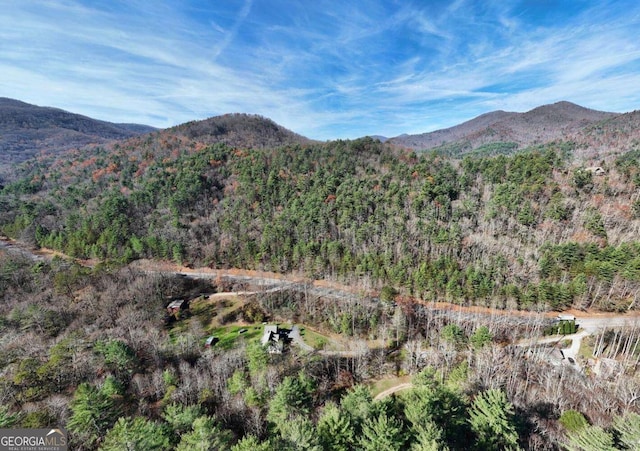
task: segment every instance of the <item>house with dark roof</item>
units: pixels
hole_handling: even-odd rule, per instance
[[[289,337],[290,330],[281,328],[277,325],[265,325],[261,342],[262,346],[267,348],[267,352],[274,354],[275,353],[279,354],[284,352],[287,345],[292,341]]]

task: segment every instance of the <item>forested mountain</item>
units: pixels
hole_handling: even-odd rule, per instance
[[[640,142],[640,111],[634,111],[617,115],[592,124],[571,134],[569,138],[573,140],[578,144],[579,152],[583,157],[596,158],[601,157],[606,158],[607,155],[624,153],[626,150],[636,148]]]
[[[284,128],[269,119],[257,115],[241,114],[228,114],[199,121],[193,121],[165,130],[170,135],[175,135],[181,137],[185,137],[189,140],[204,144],[223,143],[232,147],[249,148],[270,148],[294,144],[311,144],[313,141]]]
[[[578,364],[546,357],[560,349],[523,345],[523,338],[575,331],[576,323],[551,324],[541,312],[571,308],[621,312],[636,311],[640,294],[640,152],[629,113],[592,124],[573,141],[560,140],[496,155],[481,150],[457,159],[435,152],[417,152],[369,138],[312,143],[259,116],[232,115],[195,122],[109,144],[39,156],[16,167],[15,180],[0,189],[0,233],[34,247],[49,247],[72,257],[96,259],[91,268],[60,257],[40,261],[0,251],[0,427],[66,427],[72,449],[120,450],[125,442],[136,449],[343,450],[633,449],[640,433],[638,410],[640,329],[636,326],[602,332],[583,343]],[[143,258],[205,268],[242,268],[296,275],[294,283],[272,289],[237,279],[196,280],[174,274],[139,270]],[[263,321],[300,325],[313,350],[293,348],[282,354],[271,354],[259,344]],[[311,295],[306,278],[350,286],[343,294]],[[373,381],[392,377],[404,383],[404,392],[374,400],[384,390]],[[606,159],[582,159],[586,145],[606,150]],[[190,310],[167,313],[168,302],[189,300]],[[598,354],[616,371],[605,371],[588,362]],[[474,313],[488,306],[498,308],[485,314]]]
[[[122,139],[153,131],[153,127],[135,124],[116,124],[94,119],[55,108],[42,107],[7,98],[0,98],[0,169],[6,169],[8,165],[31,158],[41,151],[54,152],[92,144],[99,144],[114,140]]]
[[[32,162],[21,181],[7,185],[2,192],[2,232],[41,246],[56,248],[72,256],[114,259],[125,263],[137,258],[167,258],[199,265],[264,269],[279,272],[299,271],[313,277],[355,281],[377,287],[390,284],[407,294],[462,303],[493,304],[522,308],[596,307],[607,310],[634,306],[638,292],[638,233],[640,205],[635,196],[638,180],[638,149],[631,150],[604,166],[605,176],[594,175],[572,161],[575,144],[566,141],[536,147],[509,157],[472,156],[452,161],[437,154],[395,150],[371,139],[269,148],[232,148],[220,143],[211,145],[185,138],[192,126],[178,127],[179,133],[161,132],[91,153],[76,152],[49,162]]]
[[[417,150],[435,149],[440,152],[455,156],[464,154],[479,148],[497,153],[508,151],[533,145],[545,144],[555,140],[566,139],[580,132],[586,127],[618,116],[614,113],[595,111],[564,101],[553,104],[541,106],[524,113],[498,111],[487,113],[464,123],[450,128],[416,135],[404,135],[390,139],[389,142]]]

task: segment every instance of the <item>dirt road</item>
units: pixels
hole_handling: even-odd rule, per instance
[[[376,293],[371,290],[364,290],[333,281],[308,279],[302,275],[293,273],[287,275],[265,271],[235,269],[187,268],[171,262],[150,260],[138,260],[131,263],[131,267],[149,273],[172,274],[195,278],[210,279],[225,278],[240,281],[246,281],[263,288],[256,292],[260,293],[281,291],[287,289],[303,289],[308,295],[343,300],[370,298],[371,302],[376,302],[375,297]],[[565,312],[576,316],[576,323],[589,335],[606,328],[640,325],[640,312],[629,312],[625,314],[613,314],[594,312],[581,312],[573,310]],[[542,313],[525,311],[507,311],[488,307],[464,306],[443,302],[424,301],[417,299],[413,300],[433,310],[448,310],[470,314],[505,315],[514,317],[538,316]],[[21,243],[0,236],[0,250],[20,255],[35,261],[51,259],[55,256],[70,258],[58,252],[45,249],[33,250]],[[78,263],[87,266],[93,266],[96,262],[73,259]],[[542,315],[551,318],[556,317],[559,312],[546,312]]]
[[[392,387],[382,392],[375,396],[374,400],[380,400],[393,394],[400,391],[407,390],[413,388],[413,384],[409,382],[405,382],[407,383],[402,383]]]

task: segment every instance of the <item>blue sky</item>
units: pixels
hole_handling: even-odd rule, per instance
[[[526,111],[543,104],[566,100],[595,109],[622,112],[640,109],[640,2],[595,0],[455,1],[202,0],[167,1],[163,0],[5,0],[0,13],[0,96],[56,107],[110,121],[143,123],[163,127],[231,112],[259,113],[298,133],[316,139],[353,138],[369,134],[393,136],[403,133],[420,133],[448,127],[493,110]]]

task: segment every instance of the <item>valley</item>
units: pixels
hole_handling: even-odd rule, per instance
[[[37,158],[7,165],[0,192],[0,400],[0,425],[14,427],[66,426],[74,449],[115,449],[133,429],[148,449],[189,449],[190,443],[207,443],[210,449],[510,449],[561,449],[591,440],[601,444],[635,436],[620,424],[640,425],[639,406],[640,325],[637,305],[640,294],[640,166],[637,115],[596,112],[563,102],[516,115],[499,111],[440,134],[437,147],[365,138],[317,143],[257,115],[225,115],[113,141],[40,153]],[[498,128],[506,133],[495,142],[488,138]]]

